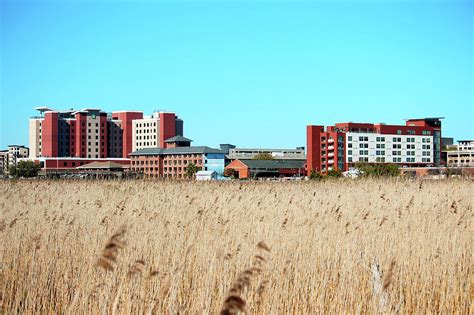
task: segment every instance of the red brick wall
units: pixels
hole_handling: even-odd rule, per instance
[[[132,151],[132,142],[133,144],[132,134],[133,126],[132,121],[135,119],[143,119],[143,112],[116,112],[112,113],[112,117],[116,119],[121,120],[121,124],[123,132],[122,145],[122,155],[125,159]]]
[[[42,140],[41,138],[42,146],[42,156],[47,157],[58,157],[58,112],[46,112],[44,116],[44,120],[42,126]]]
[[[76,117],[75,128],[75,157],[86,157],[87,147],[87,126],[86,115],[83,113],[78,113],[74,116]],[[84,127],[83,125],[84,122]]]
[[[166,144],[165,141],[170,138],[176,136],[176,115],[173,113],[161,113],[159,114],[160,120],[160,132],[159,137],[160,135],[159,143],[161,148],[166,148]]]
[[[321,169],[320,163],[321,159],[321,145],[320,134],[324,127],[322,126],[315,126],[309,125],[311,126],[307,126],[307,175],[309,176],[312,170],[319,172]]]

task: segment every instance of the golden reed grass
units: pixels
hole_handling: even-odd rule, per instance
[[[466,180],[430,181],[368,179],[281,183],[261,182],[196,183],[192,182],[114,181],[1,181],[0,210],[0,300],[4,313],[37,313],[190,314],[213,313],[232,314],[245,312],[251,314],[364,313],[473,313],[473,182]],[[374,293],[374,271],[379,293]]]

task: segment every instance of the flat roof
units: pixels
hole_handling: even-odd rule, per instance
[[[22,145],[10,144],[12,145],[8,145],[8,147],[16,147],[27,148],[29,148],[24,145]]]
[[[118,111],[112,111],[112,113],[143,113],[143,111],[129,110],[122,110]]]
[[[146,148],[138,150],[129,154],[131,156],[154,155],[160,155],[183,154],[224,154],[224,152],[218,149],[214,149],[206,146],[192,146],[188,147],[166,148]]]
[[[35,157],[37,158],[33,158],[30,160],[74,160],[93,161],[130,161],[130,159],[128,158],[89,158],[71,157]],[[26,159],[30,159],[30,158],[24,158]]]
[[[257,151],[303,151],[306,149],[299,148],[295,148],[287,149],[289,148],[284,149],[274,148],[241,148],[235,147],[237,148],[231,148],[231,150],[240,150]]]
[[[445,117],[428,117],[424,118],[418,118],[406,119],[403,120],[407,121],[411,121],[428,120],[436,120],[445,119]]]

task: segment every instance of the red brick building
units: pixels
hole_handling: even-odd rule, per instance
[[[403,166],[422,166],[439,165],[441,161],[441,118],[424,118],[407,120],[405,125],[393,125],[362,123],[340,123],[327,127],[313,125],[307,126],[307,163],[306,168],[308,176],[313,171],[325,173],[332,169],[346,171],[357,162],[378,163],[393,163]]]
[[[182,135],[183,123],[174,113],[166,112],[158,112],[156,117],[144,117],[141,111],[118,111],[108,114],[98,109],[88,108],[76,111],[72,110],[57,111],[44,107],[38,107],[37,109],[42,115],[38,117],[32,117],[29,122],[30,144],[31,149],[29,157],[33,159],[41,157],[71,157],[95,159],[102,158],[126,158],[137,147],[165,147],[165,141],[177,135]]]
[[[203,146],[190,146],[191,140],[181,136],[176,136],[164,141],[165,148],[147,148],[136,151],[130,154],[131,162],[131,171],[144,175],[149,178],[186,178],[188,165],[193,164],[203,171],[216,171],[219,175],[223,175],[225,160],[225,155],[223,151]]]
[[[238,172],[240,179],[245,179],[267,177],[286,177],[305,176],[305,161],[303,160],[237,160],[232,161],[228,166],[227,164],[226,169],[232,169]]]

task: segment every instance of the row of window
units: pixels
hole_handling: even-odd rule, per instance
[[[391,161],[391,162],[396,163],[400,163],[402,162],[402,158],[400,157],[393,157]],[[376,157],[376,162],[386,163],[386,158],[384,157]],[[406,157],[405,160],[405,162],[410,163],[415,163],[415,158],[411,157]],[[368,162],[369,161],[368,157],[360,157],[358,161],[364,162]],[[426,163],[430,163],[432,159],[428,158],[424,158],[423,157],[422,162]],[[352,157],[348,157],[348,162],[354,162]]]
[[[165,159],[163,162],[164,165],[187,165],[188,163],[192,163],[196,165],[202,165],[202,160],[194,159],[196,160],[170,160],[170,161]],[[152,164],[158,165],[160,161],[156,160],[152,161],[154,160],[148,161],[149,160],[142,161],[144,160],[138,161],[132,160],[131,163],[133,165],[154,165]]]
[[[156,135],[153,135],[151,139],[150,137],[152,136],[143,136],[143,140],[156,139]],[[136,136],[136,140],[142,140],[142,136]]]
[[[157,126],[156,122],[152,123],[139,123],[135,125],[138,127],[155,127]]]
[[[376,150],[375,153],[375,155],[379,156],[381,155],[385,155],[386,150]],[[359,155],[369,155],[369,150],[359,150]],[[415,156],[415,152],[417,151],[406,151],[406,155],[411,156]],[[392,150],[392,155],[402,155],[402,151],[398,151],[394,150],[393,152]],[[431,156],[431,152],[429,151],[423,151],[422,154],[424,156]],[[353,150],[348,150],[348,155],[352,155],[353,154]]]
[[[157,131],[157,129],[137,129],[137,133],[139,134],[144,133],[156,133]]]
[[[369,141],[369,137],[367,136],[359,136],[358,139],[361,142],[365,142]],[[386,138],[387,137],[376,137],[376,142],[385,142]],[[402,138],[400,137],[393,137],[392,140],[392,142],[402,142]],[[406,138],[406,142],[413,143],[415,142],[415,138],[413,137],[408,137],[410,138]],[[430,143],[432,139],[428,138],[422,138],[422,142],[425,143]],[[353,139],[353,137],[352,136],[348,136],[348,141],[352,141]]]

